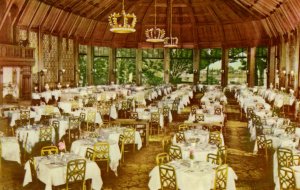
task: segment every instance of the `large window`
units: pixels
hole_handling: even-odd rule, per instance
[[[87,46],[85,45],[79,45],[79,72],[80,70],[79,77],[79,85],[82,86],[86,86],[87,82]]]
[[[108,82],[108,77],[109,57],[109,48],[105,47],[94,47],[93,72],[93,77],[94,85],[100,85],[107,84]]]
[[[247,71],[248,73],[247,66],[247,49],[245,48],[233,48],[229,49],[229,56],[228,75],[228,84],[243,84],[247,83]]]
[[[142,52],[143,63],[142,66],[142,84],[158,85],[163,83],[164,67],[163,68],[164,62],[164,53],[163,49],[143,49]]]
[[[200,66],[199,64],[200,75],[199,79],[200,83],[205,84],[220,84],[221,82],[221,72],[222,66],[221,62],[222,56],[222,51],[220,48],[216,48],[214,49],[201,49],[200,56]]]
[[[116,60],[117,84],[123,84],[135,82],[136,70],[136,49],[133,49],[121,48],[116,50]]]
[[[266,78],[267,72],[267,64],[268,48],[264,47],[257,47],[256,50],[255,68],[255,85],[258,86],[263,86],[267,84],[267,80],[266,82],[267,76]]]
[[[170,64],[170,80],[171,82],[177,84],[175,83],[189,82],[193,82],[193,49],[171,49],[170,52],[171,61]]]

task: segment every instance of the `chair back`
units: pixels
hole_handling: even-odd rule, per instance
[[[55,132],[55,144],[58,143],[59,139],[59,130],[60,124],[58,120],[53,120],[52,123],[52,127],[54,128]]]
[[[126,111],[128,110],[128,105],[127,101],[122,101],[121,104],[121,110]]]
[[[135,144],[135,129],[133,128],[126,128],[123,132],[123,138],[124,136],[123,140],[124,144]]]
[[[179,143],[184,143],[185,141],[185,136],[183,131],[179,131],[178,133],[177,131],[175,138],[176,136],[176,142]]]
[[[44,109],[44,114],[47,115],[52,115],[54,112],[54,106],[48,105],[46,105]]]
[[[94,148],[93,159],[95,161],[99,161],[108,160],[109,158],[109,144],[106,142],[98,142],[94,144]]]
[[[217,155],[218,153],[219,163],[220,165],[225,164],[226,164],[227,160],[227,150],[225,146],[219,146],[218,151]]]
[[[221,165],[216,168],[215,176],[214,189],[215,190],[226,190],[227,188],[228,169],[228,165],[226,164],[222,165]]]
[[[222,110],[220,107],[216,107],[214,110],[214,114],[217,115],[221,115],[222,111]]]
[[[69,120],[69,129],[79,129],[80,125],[80,118],[78,117],[72,116],[74,117],[70,117]]]
[[[280,190],[294,190],[296,189],[296,185],[294,171],[289,167],[282,167],[278,169],[279,174]]]
[[[45,156],[54,154],[58,154],[58,148],[55,146],[44,146],[46,147],[42,147],[41,152],[41,156]]]
[[[196,114],[197,109],[199,109],[199,106],[197,105],[193,105],[191,108],[191,114],[194,115]]]
[[[253,107],[247,107],[247,114],[246,115],[248,120],[252,119],[252,117],[254,113]]]
[[[220,131],[212,131],[214,132],[210,132],[209,135],[209,143],[217,145],[218,147],[222,145],[222,140]]]
[[[169,116],[170,108],[168,106],[164,106],[163,109],[163,114],[164,118],[168,118]]]
[[[185,124],[181,124],[178,126],[178,130],[181,131],[185,131],[189,129],[189,127]]]
[[[179,146],[175,145],[171,145],[169,149],[169,152],[168,152],[170,160],[175,160],[182,159],[182,155],[181,148]]]
[[[48,141],[46,142],[52,141],[52,132],[53,128],[50,126],[45,126],[40,128],[39,141],[41,142],[43,142]]]
[[[195,121],[198,122],[204,121],[204,114],[196,114],[195,117]]]
[[[293,126],[289,126],[285,128],[285,132],[288,134],[293,135],[291,134],[295,134],[296,130],[297,129]]]
[[[29,125],[30,123],[30,110],[20,110],[20,122],[21,126]]]
[[[172,104],[172,109],[171,109],[173,112],[177,112],[178,110],[179,102],[175,102],[175,100]]]
[[[33,182],[37,180],[36,166],[35,162],[34,157],[32,157],[28,160],[29,162],[30,169],[31,173],[32,179]]]
[[[152,112],[151,115],[150,122],[155,123],[159,123],[160,119],[160,116],[158,112]]]
[[[90,111],[92,112],[88,112],[86,118],[86,122],[91,123],[95,123],[96,115],[96,111]]]
[[[265,135],[260,135],[258,136],[257,136],[256,140],[257,142],[258,150],[262,150],[266,148],[267,144],[266,143],[266,139]]]
[[[285,167],[289,167],[293,166],[293,155],[292,150],[285,148],[278,148],[277,150],[277,154],[278,168]]]
[[[138,118],[138,113],[136,112],[130,112],[130,116],[129,117],[130,119],[134,119],[137,120]]]
[[[162,190],[167,189],[179,190],[178,189],[177,184],[176,173],[174,167],[173,167],[169,165],[163,164],[164,165],[159,165],[159,170],[160,178],[161,188]]]
[[[88,148],[86,149],[85,158],[89,160],[93,160],[94,150],[92,148]]]
[[[162,153],[160,153],[156,155],[156,164],[159,165],[168,163],[170,160],[168,153],[164,152]]]
[[[86,118],[86,114],[83,112],[81,112],[79,118],[80,116],[80,121],[83,122],[84,122]]]
[[[86,160],[84,159],[75,159],[77,160],[72,160],[67,163],[66,181],[66,189],[69,189],[69,185],[72,183],[76,183],[78,182],[82,183],[82,186],[84,190],[85,182],[86,164]]]

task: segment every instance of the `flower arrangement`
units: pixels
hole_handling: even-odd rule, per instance
[[[66,152],[66,146],[64,141],[60,141],[58,144],[58,147],[61,152]]]

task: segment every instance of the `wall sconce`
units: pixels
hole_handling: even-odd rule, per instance
[[[286,75],[286,70],[284,70],[282,71],[283,75]]]
[[[40,72],[41,77],[42,76],[46,74],[47,73],[47,69],[42,69]]]
[[[115,68],[111,71],[113,71],[113,73],[117,73],[117,69]],[[140,70],[139,72],[141,72]]]
[[[58,71],[62,74],[65,73],[66,70],[65,69],[61,69]]]
[[[197,69],[194,69],[193,73],[194,72],[195,75],[198,71]]]
[[[80,69],[76,69],[75,71],[76,73],[80,73]]]
[[[280,72],[278,71],[280,70],[276,69],[276,73]]]
[[[222,73],[224,73],[224,70],[222,69],[219,71]]]
[[[249,72],[249,70],[246,70],[247,75]]]
[[[294,71],[292,71],[294,70],[290,71],[290,74],[293,78],[294,74]]]
[[[94,68],[93,70],[92,68],[92,74],[95,74],[97,71],[98,70]]]
[[[169,72],[168,68],[166,71],[165,69],[165,74],[168,74]],[[172,73],[171,72],[171,74],[172,74]]]

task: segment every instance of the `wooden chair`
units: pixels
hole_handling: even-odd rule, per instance
[[[300,156],[298,155],[293,155],[293,151],[287,148],[280,148],[280,146],[277,150],[277,154],[278,168],[285,167],[290,167],[295,165],[299,165],[300,163]]]
[[[94,144],[93,155],[93,160],[97,162],[101,162],[103,161],[107,162],[107,173],[109,170],[109,166],[110,160],[109,151],[110,147],[108,143],[109,142],[98,142]]]
[[[205,118],[204,119],[204,114],[196,114],[195,117],[195,121],[198,122],[204,122]]]
[[[20,110],[20,122],[21,126],[31,125],[30,124],[30,110]]]
[[[222,141],[221,134],[219,131],[212,131],[214,132],[210,132],[209,135],[209,142],[210,144],[214,144],[218,146],[218,147],[222,145]]]
[[[182,125],[181,123],[178,127],[178,130],[181,131],[187,131],[189,129],[188,125],[187,125],[183,123]]]
[[[128,145],[132,145],[133,151],[134,153],[135,151],[135,132],[136,132],[134,128],[126,128],[123,132],[124,140],[123,138],[124,142],[124,146]],[[125,152],[125,149],[124,150]]]
[[[170,160],[168,153],[164,152],[162,153],[160,153],[156,155],[156,163],[159,167],[159,165],[168,163]]]
[[[222,110],[220,107],[216,107],[214,110],[214,114],[217,115],[221,115],[222,111]]]
[[[197,105],[193,105],[191,108],[191,113],[192,115],[196,115],[196,112],[198,108],[199,110],[199,106]]]
[[[58,154],[58,152],[59,152],[57,147],[55,146],[46,146],[42,148],[41,151],[41,156],[45,156],[54,154]]]
[[[96,111],[90,111],[92,112],[88,112],[86,116],[86,119],[87,131],[94,131],[95,127],[96,113]]]
[[[153,135],[155,131],[156,132],[157,132],[158,135],[160,128],[160,114],[157,112],[153,112],[151,113],[150,124],[150,135]]]
[[[280,186],[280,190],[296,190],[296,182],[294,172],[292,168],[288,167],[282,167],[278,169],[278,174]]]
[[[161,164],[163,165],[159,165],[159,170],[160,178],[161,188],[162,190],[167,189],[178,190],[176,175],[176,173],[174,167],[170,166],[171,165]]]
[[[80,118],[78,117],[74,117],[74,116],[69,118],[69,126],[67,132],[69,143],[71,143],[71,139],[74,139],[75,140],[80,138]]]
[[[207,156],[207,162],[208,162],[219,165],[226,164],[227,160],[227,150],[225,146],[220,146],[218,149],[218,150],[217,154],[209,153]]]
[[[120,134],[118,143],[119,145],[121,155],[121,159],[123,163],[125,159],[124,156],[124,148],[125,150],[124,143],[124,135],[122,134]]]
[[[78,184],[80,184],[79,188],[83,190],[86,190],[85,173],[86,175],[86,160],[84,159],[78,159],[76,160],[72,160],[67,163],[66,182],[66,190],[69,190],[72,185],[74,184],[74,188],[75,186],[77,190],[78,188]]]
[[[94,150],[92,148],[88,148],[86,149],[85,158],[89,160],[93,160]]]
[[[295,134],[296,130],[296,127],[294,126],[289,126],[285,128],[285,132],[288,134],[293,135],[291,134]]]
[[[177,144],[178,143],[185,143],[186,139],[185,141],[185,136],[183,131],[180,131],[175,134]]]
[[[58,143],[60,139],[59,138],[59,130],[60,124],[58,120],[53,120],[51,126],[52,124],[53,129],[54,127],[55,135],[55,144],[57,144]]]
[[[169,152],[168,152],[170,160],[173,160],[182,159],[182,155],[181,148],[179,146],[175,145],[171,145],[169,149]]]
[[[215,177],[214,186],[214,190],[226,190],[227,188],[228,169],[228,165],[226,164],[222,165],[221,165],[216,168]]]
[[[268,150],[272,148],[273,147],[272,142],[272,140],[270,139],[266,139],[265,135],[259,135],[259,137],[258,135],[256,139],[257,143],[258,151],[259,154],[263,154],[265,157],[268,162]]]

